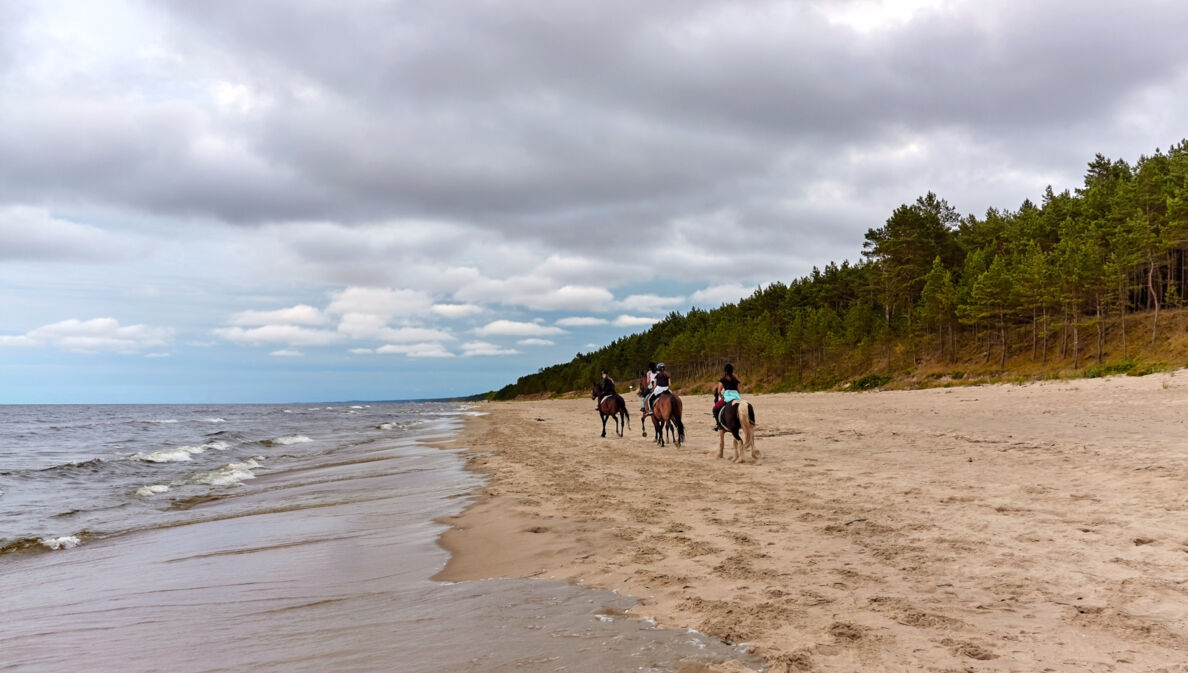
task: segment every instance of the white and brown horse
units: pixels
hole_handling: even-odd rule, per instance
[[[756,461],[761,456],[755,446],[754,427],[754,409],[748,402],[742,400],[726,404],[718,411],[719,431],[719,447],[718,458],[724,458],[724,440],[726,433],[730,432],[733,438],[734,455],[731,460],[738,463],[746,462],[746,452],[749,448],[752,461]]]

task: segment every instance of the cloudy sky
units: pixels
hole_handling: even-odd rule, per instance
[[[865,229],[880,225],[894,207],[932,189],[965,213],[1016,207],[1025,197],[1076,186],[1094,152],[1130,160],[1188,136],[1188,7],[1178,2],[868,0],[580,2],[527,0],[434,2],[297,0],[14,0],[0,3],[0,402],[304,401],[413,398],[481,392],[643,328],[667,312],[737,300],[762,283],[795,278],[830,260],[857,259]]]

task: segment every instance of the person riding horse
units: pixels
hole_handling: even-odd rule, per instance
[[[670,377],[663,362],[656,366],[656,373],[654,377],[654,382],[651,393],[647,401],[646,407],[649,409],[654,405],[656,399],[661,395],[669,391],[670,385]]]
[[[639,392],[641,399],[641,412],[647,412],[647,401],[653,390],[655,385],[655,377],[657,370],[655,362],[649,362],[647,370],[644,376],[641,380],[641,388]]]
[[[720,427],[719,415],[722,407],[729,403],[742,400],[739,391],[740,381],[734,374],[733,364],[727,363],[724,368],[724,375],[719,381],[714,390],[715,403],[712,410],[712,414],[715,420],[715,426],[714,431],[718,431]]]
[[[614,379],[609,376],[607,371],[604,368],[601,372],[601,379],[600,383],[602,396],[613,396],[617,394]]]
[[[629,416],[627,406],[622,397],[615,391],[615,382],[608,374],[606,370],[601,371],[601,380],[594,385],[591,398],[596,401],[596,408],[601,415],[602,423],[602,437],[606,437],[606,421],[608,417],[614,418],[616,435],[623,436],[623,430],[629,427]]]

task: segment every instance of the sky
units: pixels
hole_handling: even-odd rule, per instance
[[[411,399],[480,393],[640,330],[668,313],[736,301],[762,285],[793,280],[830,261],[859,260],[864,232],[882,225],[894,208],[932,190],[964,213],[981,214],[1078,185],[1095,152],[1130,161],[1188,137],[1188,5],[1177,2],[871,0],[603,2],[318,0],[10,0],[0,4],[0,403],[257,402]]]

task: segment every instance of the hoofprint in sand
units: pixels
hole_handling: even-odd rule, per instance
[[[439,578],[564,577],[643,598],[635,614],[656,618],[662,625],[698,629],[734,643],[750,643],[775,671],[1188,671],[1188,372],[1150,376],[900,392],[749,395],[756,408],[759,463],[741,465],[718,459],[707,397],[685,397],[689,443],[662,449],[635,433],[623,438],[599,438],[599,416],[586,399],[485,404],[491,415],[473,420],[463,440],[472,447],[471,466],[491,476],[482,498],[458,518],[441,542],[454,556]]]

